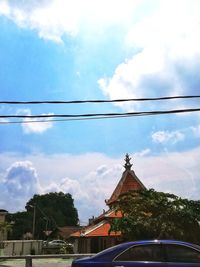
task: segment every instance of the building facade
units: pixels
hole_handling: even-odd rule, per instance
[[[7,233],[6,220],[6,216],[8,213],[8,211],[3,209],[0,209],[0,241],[8,240],[7,239]]]

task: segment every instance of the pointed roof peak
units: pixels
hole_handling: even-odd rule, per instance
[[[128,153],[125,155],[125,160],[124,158],[125,162],[125,165],[124,166],[125,170],[131,170],[131,168],[133,164],[130,163],[131,158],[130,157]]]
[[[124,166],[125,170],[123,173],[121,178],[113,192],[110,198],[111,199],[106,200],[106,204],[109,206],[116,202],[119,197],[124,193],[126,193],[131,190],[138,190],[145,189],[145,187],[136,175],[134,171],[131,169],[132,165],[130,162],[131,159],[128,153],[127,153],[125,157],[125,164]]]

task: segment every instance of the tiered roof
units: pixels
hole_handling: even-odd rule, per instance
[[[121,232],[110,232],[109,234],[110,226],[109,219],[118,218],[122,216],[121,212],[115,212],[114,210],[110,210],[104,213],[94,220],[93,224],[83,228],[81,231],[77,231],[70,236],[75,237],[94,237],[98,236],[101,237],[112,236],[116,236],[116,237],[121,235]]]
[[[125,161],[125,166],[124,164],[125,169],[119,182],[116,187],[111,196],[106,202],[110,209],[106,212],[103,213],[98,217],[93,220],[93,224],[86,227],[80,231],[76,232],[70,236],[75,237],[81,237],[108,236],[119,236],[122,234],[119,232],[113,232],[109,233],[110,228],[110,224],[109,222],[111,219],[118,218],[122,217],[122,213],[120,211],[116,212],[116,211],[112,209],[112,204],[116,202],[120,195],[127,192],[131,190],[138,190],[145,189],[145,186],[143,184],[136,175],[134,171],[131,169],[132,165],[130,162],[131,159],[128,154],[126,154]]]

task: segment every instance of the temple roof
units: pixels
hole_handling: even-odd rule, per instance
[[[111,218],[111,220],[117,218],[121,218],[122,216],[122,215],[121,211],[117,211],[113,209],[109,209],[108,211],[104,211],[101,215],[93,219],[92,223],[95,224],[103,220],[108,220],[108,222]]]
[[[135,174],[133,170],[131,170],[132,165],[130,162],[131,159],[128,154],[126,154],[124,167],[125,169],[119,182],[112,194],[109,200],[106,201],[107,205],[109,205],[110,209],[108,211],[104,211],[101,215],[96,218],[93,219],[91,224],[76,232],[70,235],[75,238],[78,237],[93,237],[97,236],[106,237],[108,236],[117,237],[121,236],[121,232],[113,232],[109,233],[110,227],[110,221],[111,221],[116,218],[120,218],[123,216],[122,215],[121,211],[115,211],[112,206],[112,202],[113,203],[117,200],[120,195],[127,192],[131,190],[136,190],[145,189],[145,187],[139,179]]]
[[[107,220],[103,220],[96,224],[92,225],[87,227],[81,231],[78,231],[72,234],[71,233],[71,237],[92,237],[99,236],[103,237],[112,236],[121,236],[121,232],[115,232],[113,231],[109,233],[110,227],[111,227],[109,222]]]
[[[131,190],[135,190],[146,189],[142,182],[139,179],[136,175],[134,171],[131,169],[132,165],[130,162],[131,159],[128,154],[126,154],[125,161],[126,162],[124,166],[125,167],[125,171],[124,171],[120,180],[113,192],[110,198],[111,199],[106,200],[106,204],[109,206],[113,204],[119,197],[122,194],[127,192]]]
[[[110,219],[119,218],[123,217],[121,211],[109,210],[105,212],[98,217],[94,219],[93,223],[91,225],[84,227],[81,229],[75,232],[70,235],[72,237],[90,237],[99,236],[103,237],[112,236],[121,236],[121,232],[110,232],[109,234],[110,226]]]

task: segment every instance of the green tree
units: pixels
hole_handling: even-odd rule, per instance
[[[151,190],[131,191],[121,196],[114,206],[115,209],[121,211],[123,215],[121,219],[115,219],[111,224],[111,230],[116,231],[121,231],[126,240],[149,239],[176,239],[199,243],[200,229],[200,201],[195,201],[181,198],[172,194],[160,192],[150,189]]]
[[[22,239],[23,235],[24,234],[32,231],[32,219],[31,215],[24,211],[23,212],[19,212],[12,214],[8,214],[6,220],[11,223],[12,227],[12,231],[8,234],[8,239],[13,239],[17,240],[18,239]]]
[[[2,239],[6,233],[7,234],[8,234],[12,232],[12,225],[10,223],[6,222],[0,222],[0,231],[1,235],[0,233],[1,237],[1,240],[0,241],[3,241],[3,239]]]
[[[41,195],[35,195],[27,202],[25,207],[26,211],[22,212],[18,212],[14,214],[9,214],[9,221],[14,222],[13,228],[13,232],[10,238],[17,239],[21,239],[25,233],[34,233],[34,238],[44,238],[44,230],[54,230],[58,227],[67,226],[75,226],[79,223],[77,210],[74,206],[74,201],[71,195],[72,194],[60,192],[59,193],[55,192],[55,193],[52,192],[47,194]]]

